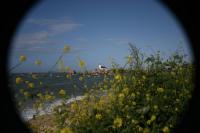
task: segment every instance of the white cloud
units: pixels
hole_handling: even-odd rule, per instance
[[[56,53],[57,51],[56,52],[57,49],[49,47],[46,47],[42,45],[42,47],[40,46],[32,46],[22,47],[24,48],[20,47],[22,48],[18,47],[20,48],[15,48],[14,51],[17,52],[25,52],[38,53],[42,53],[42,54],[46,53],[47,54],[48,53],[53,54],[51,53]]]
[[[50,32],[52,35],[56,35],[62,33],[71,31],[75,29],[80,26],[79,24],[71,23],[61,23],[63,24],[53,25],[49,27]]]
[[[31,18],[33,19],[28,19],[25,24],[31,24],[32,28],[40,29],[41,25],[42,26],[41,30],[38,30],[34,32],[25,33],[21,33],[18,35],[16,37],[14,41],[16,50],[17,49],[20,50],[24,49],[25,50],[29,50],[33,49],[34,50],[38,49],[38,50],[40,49],[35,46],[47,44],[51,44],[55,43],[54,38],[54,36],[58,35],[75,30],[76,29],[82,25],[83,24],[79,24],[73,21],[68,18],[56,19],[37,19]]]
[[[26,33],[21,34],[17,37],[15,41],[16,41],[16,43],[21,45],[24,46],[24,43],[26,45],[41,44],[46,43],[48,40],[49,36],[48,32],[42,31],[40,32],[30,33],[28,33],[24,34]]]
[[[82,25],[82,24],[77,23],[68,18],[63,18],[65,19],[30,19],[27,21],[28,23],[40,26],[46,27],[48,32],[49,32],[50,35],[55,35],[60,34],[66,32],[68,32],[74,30]]]

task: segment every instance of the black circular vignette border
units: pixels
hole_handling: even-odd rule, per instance
[[[11,47],[10,45],[12,41],[12,37],[13,37],[20,23],[20,22],[23,18],[28,12],[38,1],[39,0],[6,0],[0,2],[0,17],[1,21],[0,30],[0,104],[0,122],[1,120],[0,128],[0,132],[3,133],[29,133],[30,131],[21,120],[17,112],[16,111],[14,104],[11,99],[10,90],[8,86],[8,79],[6,71],[7,67],[7,63],[8,61],[7,59],[9,54],[9,50]]]
[[[27,13],[34,6],[40,1],[38,0],[9,0],[0,3],[0,18],[1,20],[0,35],[0,90],[1,88],[0,95],[0,118],[1,122],[0,127],[0,133],[25,133],[30,132],[20,119],[16,112],[14,104],[12,102],[8,86],[6,71],[7,65],[7,59],[10,46],[11,40],[16,30],[19,25],[20,21]],[[199,26],[198,21],[200,9],[198,6],[198,2],[194,2],[192,3],[188,1],[180,0],[173,1],[171,0],[163,0],[158,2],[160,2],[170,9],[180,22],[186,33],[192,46],[191,46],[194,53],[194,63],[197,69],[196,72],[195,89],[193,93],[192,99],[190,102],[189,107],[185,115],[182,119],[182,121],[177,127],[174,132],[188,133],[197,132],[199,128],[200,108],[199,110],[200,105],[200,101],[199,78],[199,72],[200,56],[199,58],[200,42],[198,36]]]
[[[200,41],[198,36],[199,26],[198,20],[200,16],[199,11],[200,13],[199,3],[194,1],[191,2],[182,0],[170,1],[172,0],[165,0],[161,2],[168,7],[176,17],[178,21],[180,21],[181,26],[183,27],[190,42],[194,57],[194,63],[196,68],[195,79],[195,88],[192,94],[192,98],[189,104],[189,107],[183,117],[181,122],[174,131],[176,133],[176,132],[187,133],[198,132],[199,128],[200,108],[200,98],[199,79],[200,71],[199,73],[200,59],[199,51],[200,49]]]

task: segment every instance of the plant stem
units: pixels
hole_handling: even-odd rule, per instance
[[[21,62],[19,63],[14,66],[10,68],[9,72],[10,72],[22,64]]]
[[[62,58],[64,54],[63,52],[59,57],[54,65],[50,68],[49,72],[57,65]]]

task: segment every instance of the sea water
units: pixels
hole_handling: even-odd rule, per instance
[[[10,79],[9,86],[11,87],[14,97],[15,102],[16,100],[16,105],[19,101],[23,101],[24,96],[20,92],[19,90],[22,89],[26,90],[31,93],[31,97],[30,98],[25,100],[23,108],[19,112],[21,115],[22,119],[26,121],[31,119],[36,115],[41,115],[51,113],[54,107],[60,105],[62,102],[61,98],[59,97],[58,93],[60,89],[64,89],[70,98],[64,102],[67,104],[75,100],[79,100],[82,98],[85,91],[83,86],[86,85],[90,88],[95,85],[104,80],[103,76],[98,75],[96,76],[91,76],[87,77],[87,76],[81,81],[79,80],[80,74],[78,74],[72,75],[71,79],[66,78],[66,74],[64,73],[50,73],[52,74],[46,73],[36,73],[36,79],[32,78],[32,74],[28,73],[19,73],[17,74],[12,74],[10,75]],[[42,109],[37,110],[33,108],[33,103],[36,101],[37,97],[37,93],[41,93],[45,95],[46,91],[53,93],[56,98],[52,101],[44,104],[44,108]],[[20,77],[25,81],[21,84],[16,84],[15,81],[16,77]],[[28,88],[27,85],[26,80],[30,83],[34,83],[34,88],[32,89]],[[75,89],[74,85],[78,86]]]

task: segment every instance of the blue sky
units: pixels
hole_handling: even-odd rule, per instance
[[[10,52],[10,67],[18,63],[18,59],[20,55],[27,55],[27,60],[23,64],[12,72],[44,72],[49,70],[59,56],[65,44],[70,45],[72,49],[70,53],[66,54],[63,59],[65,66],[69,66],[78,71],[78,57],[86,61],[88,70],[96,68],[99,63],[103,64],[109,67],[111,58],[115,58],[116,62],[122,65],[125,61],[124,57],[129,54],[128,47],[129,42],[134,44],[143,51],[147,55],[151,54],[152,50],[160,50],[163,56],[168,56],[181,44],[190,60],[192,57],[188,40],[183,30],[173,15],[159,2],[151,0],[58,0],[60,1],[52,0],[46,0],[34,6],[30,12],[26,15],[18,28],[12,44],[12,48]],[[36,59],[42,60],[42,66],[37,66],[33,64]]]

